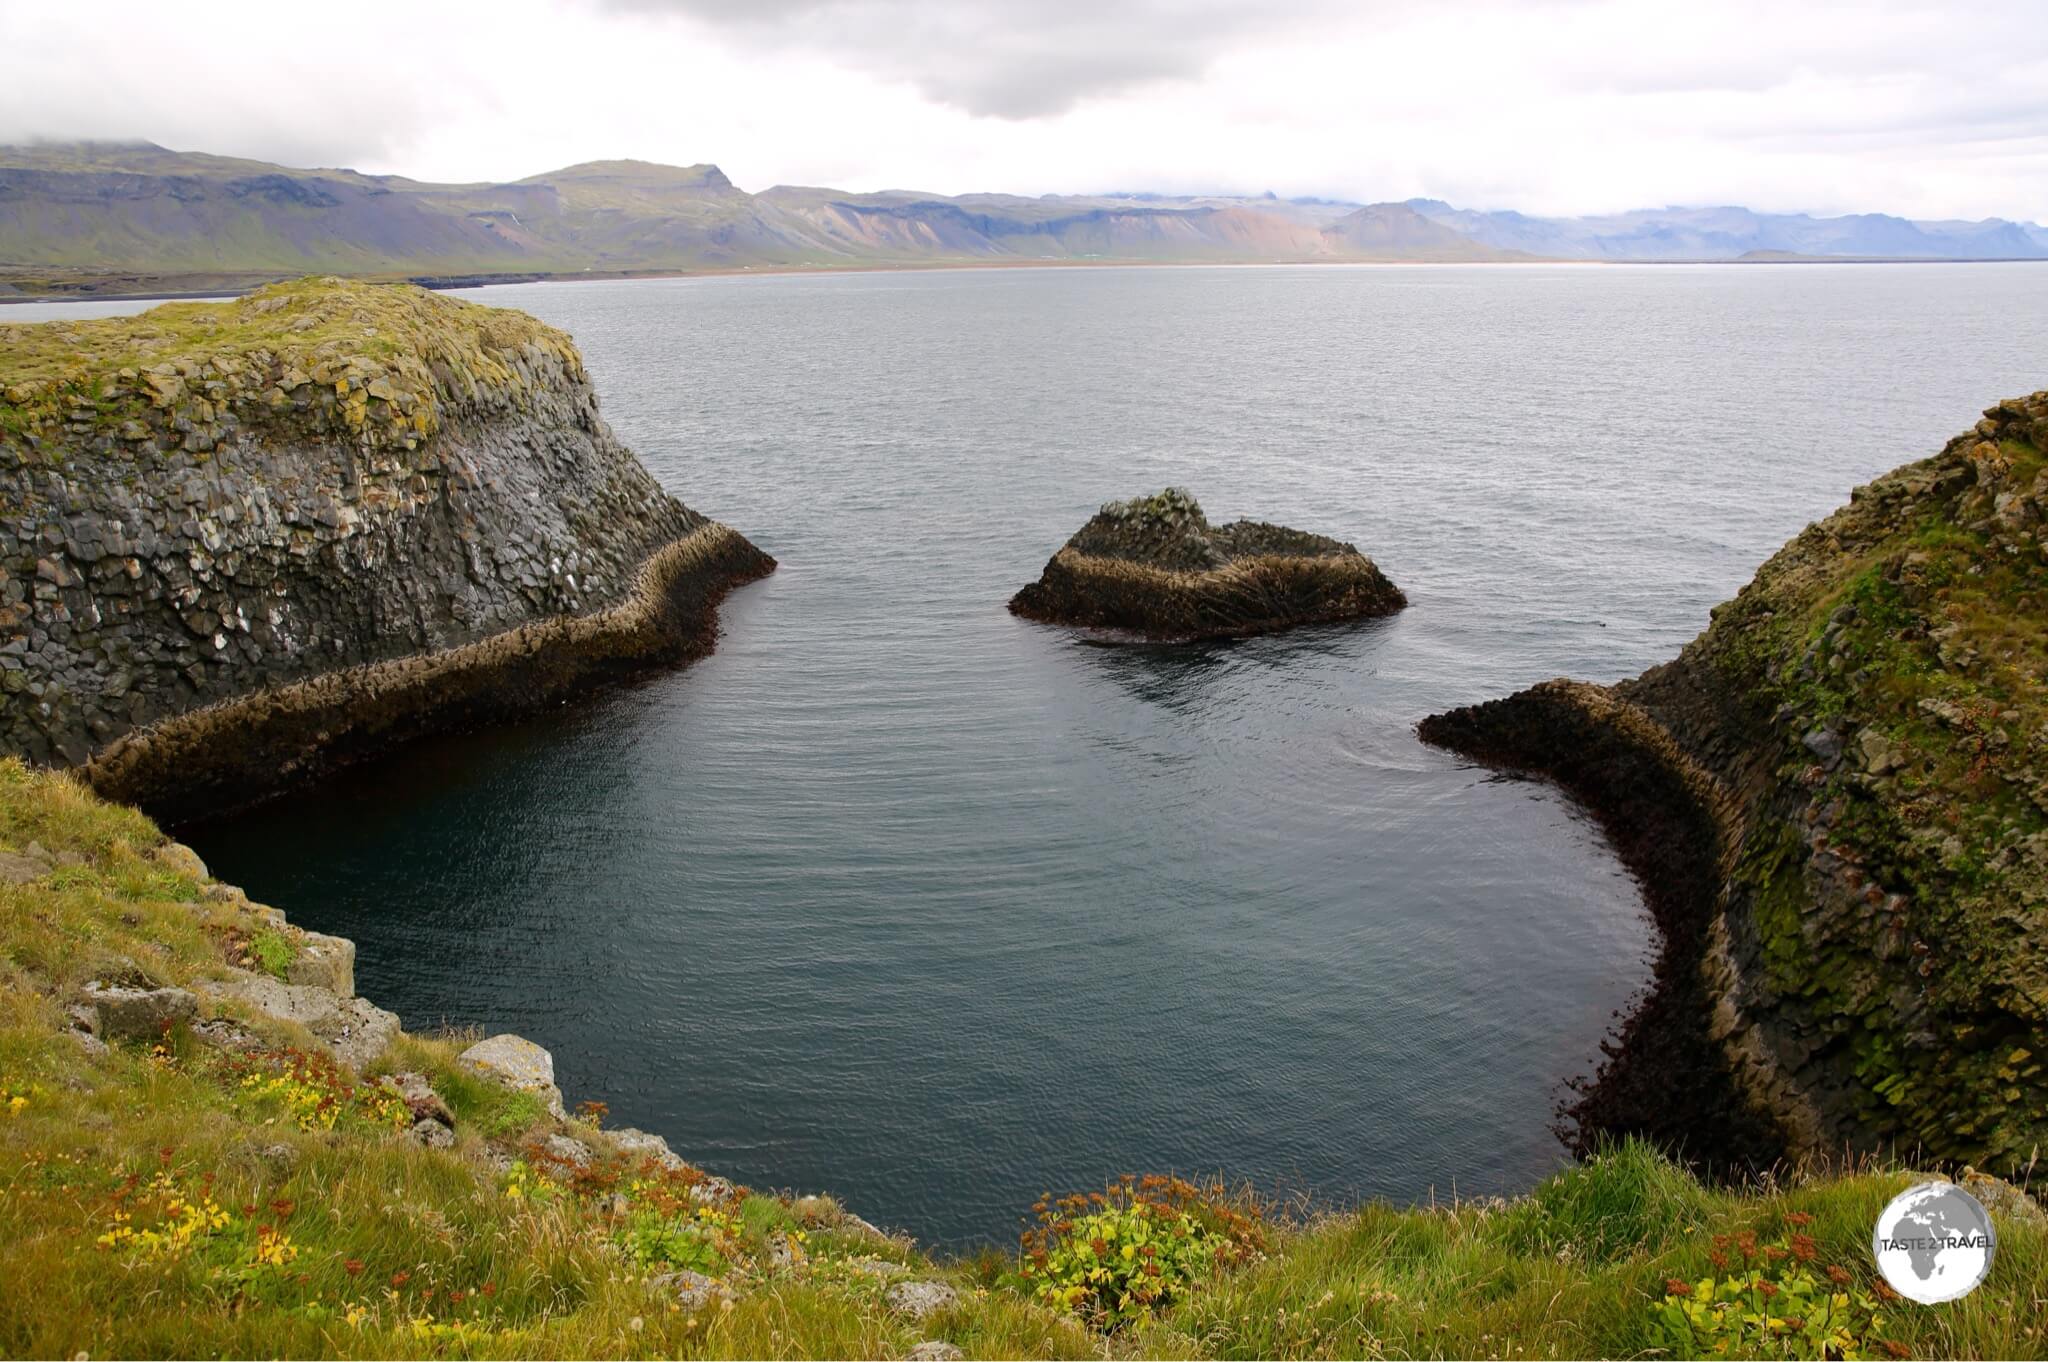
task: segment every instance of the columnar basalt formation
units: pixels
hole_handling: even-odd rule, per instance
[[[1322,536],[1250,520],[1212,527],[1192,496],[1170,487],[1153,496],[1106,505],[1048,561],[1041,578],[1017,593],[1008,606],[1018,616],[1050,623],[1116,630],[1164,639],[1231,637],[1272,632],[1299,625],[1362,619],[1390,614],[1406,606],[1405,596],[1354,546]]]
[[[1580,796],[1610,831],[1666,932],[1658,983],[1576,1109],[1582,1127],[1737,1141],[1769,1133],[1792,1153],[1891,1148],[2010,1172],[2048,1145],[2048,637],[2040,625],[2048,606],[2048,392],[2000,403],[1940,453],[1856,490],[1849,505],[1791,540],[1676,660],[1610,689],[1560,681],[1424,721],[1422,737],[1498,765],[1547,775]],[[1743,1099],[1718,1130],[1701,1086],[1726,1081]]]
[[[247,795],[325,764],[434,727],[512,713],[634,670],[690,657],[711,645],[718,596],[774,567],[752,544],[667,495],[603,422],[580,358],[566,335],[518,313],[466,304],[418,289],[324,280],[273,286],[232,302],[170,305],[129,319],[0,328],[0,751],[83,769],[101,790],[174,816]]]

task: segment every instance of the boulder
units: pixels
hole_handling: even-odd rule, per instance
[[[566,1119],[560,1091],[555,1082],[552,1055],[543,1047],[511,1033],[502,1033],[487,1038],[470,1047],[459,1056],[461,1062],[484,1076],[515,1090],[535,1093],[543,1099],[549,1112],[559,1119]]]
[[[716,1301],[733,1299],[733,1292],[722,1282],[705,1274],[685,1269],[659,1275],[650,1279],[649,1285],[673,1296],[675,1303],[685,1310],[701,1310]]]
[[[248,1030],[225,1018],[213,1018],[193,1025],[190,1030],[194,1038],[214,1048],[237,1053],[249,1053],[263,1048],[263,1041]]]
[[[84,991],[85,1002],[94,1009],[96,1019],[95,1034],[103,1040],[158,1040],[173,1025],[191,1022],[197,1015],[198,998],[186,989],[170,987],[146,988],[96,981],[87,984]]]
[[[889,1308],[913,1320],[922,1320],[955,1304],[958,1298],[955,1290],[948,1284],[936,1280],[922,1279],[897,1282],[887,1288],[884,1298]]]
[[[547,1136],[540,1144],[548,1156],[572,1168],[580,1170],[588,1167],[592,1161],[592,1152],[588,1145],[573,1137],[558,1133]]]
[[[295,955],[287,967],[286,978],[288,983],[324,988],[344,997],[355,994],[354,968],[356,956],[356,943],[347,939],[308,931],[301,934]]]
[[[0,851],[0,884],[23,884],[31,882],[48,873],[52,867],[52,862],[22,853],[10,851]]]
[[[379,1059],[400,1030],[399,1017],[360,998],[345,997],[325,988],[285,983],[265,974],[237,971],[224,980],[209,981],[209,990],[218,997],[238,1000],[273,1017],[300,1024],[328,1046],[338,1061],[360,1070]]]
[[[200,857],[188,846],[174,841],[165,843],[154,850],[152,856],[160,864],[180,874],[201,880],[208,879],[208,871]]]
[[[2026,1191],[2012,1183],[1966,1166],[1956,1180],[1998,1219],[2048,1227],[2048,1212]]]
[[[622,1127],[604,1132],[618,1149],[632,1157],[653,1159],[663,1167],[678,1170],[689,1167],[688,1163],[675,1153],[663,1137],[636,1128]]]
[[[954,1344],[941,1340],[928,1340],[915,1345],[907,1355],[909,1362],[957,1362],[965,1356],[962,1350]]]

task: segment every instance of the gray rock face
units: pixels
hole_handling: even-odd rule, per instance
[[[16,852],[0,851],[0,884],[24,884],[38,879],[52,868],[50,864]]]
[[[721,1300],[731,1299],[733,1294],[723,1283],[702,1273],[689,1270],[679,1270],[671,1273],[662,1274],[650,1279],[650,1285],[659,1290],[672,1294],[676,1303],[684,1310],[698,1310]]]
[[[94,981],[85,985],[84,1000],[96,1013],[95,1034],[103,1040],[158,1040],[172,1025],[191,1022],[197,1015],[197,998],[192,992],[178,988],[142,988]]]
[[[592,1152],[588,1145],[573,1137],[557,1133],[549,1135],[542,1143],[542,1148],[553,1158],[571,1167],[579,1169],[587,1168],[592,1160]]]
[[[208,988],[217,996],[236,999],[275,1017],[300,1024],[329,1046],[336,1059],[360,1071],[381,1056],[400,1030],[399,1017],[360,998],[341,996],[328,989],[281,982],[267,975],[239,972],[225,980],[209,981]]]
[[[297,942],[297,951],[287,968],[286,978],[289,983],[324,988],[344,996],[355,994],[354,967],[357,950],[352,940],[311,932],[303,932]]]
[[[552,1055],[541,1046],[511,1033],[500,1033],[469,1047],[458,1057],[461,1062],[487,1077],[515,1090],[533,1092],[544,1100],[550,1113],[559,1118],[564,1117],[562,1096],[555,1082]]]
[[[614,1145],[631,1156],[653,1159],[662,1166],[671,1169],[680,1169],[690,1166],[674,1152],[663,1137],[635,1128],[623,1127],[606,1131]]]
[[[907,1355],[910,1362],[957,1362],[965,1356],[958,1346],[942,1340],[929,1340],[917,1344]]]
[[[449,648],[550,615],[584,613],[622,600],[641,561],[705,520],[665,493],[599,417],[594,392],[572,349],[514,336],[493,350],[492,321],[433,297],[419,304],[449,328],[480,328],[500,382],[440,371],[430,393],[392,389],[376,361],[338,344],[306,374],[273,352],[186,356],[103,380],[108,400],[133,403],[139,418],[119,429],[81,420],[34,436],[0,435],[0,748],[37,762],[79,766],[122,734],[183,711],[346,666]],[[345,318],[354,289],[338,285],[335,300],[291,303]],[[221,307],[238,315],[260,299]]]
[[[952,1306],[957,1300],[957,1292],[946,1283],[930,1280],[896,1282],[888,1288],[885,1294],[885,1300],[889,1308],[914,1320],[920,1320]]]

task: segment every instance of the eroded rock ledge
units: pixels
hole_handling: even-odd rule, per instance
[[[1719,1157],[1754,1158],[1759,1137],[1796,1154],[1887,1149],[2011,1173],[2048,1142],[2048,648],[2039,626],[2048,602],[2042,532],[2048,492],[2048,392],[2001,403],[1936,457],[1887,474],[1785,546],[1676,660],[1610,689],[1562,681],[1423,721],[1422,737],[1492,764],[1542,774],[1571,790],[1604,822],[1665,933],[1657,980],[1574,1111],[1583,1134],[1640,1129]]]
[[[1151,496],[1105,506],[1048,561],[1041,578],[1018,592],[1008,606],[1018,616],[1050,623],[1117,630],[1163,639],[1230,637],[1273,632],[1298,625],[1372,618],[1403,609],[1406,598],[1356,547],[1327,537],[1260,522],[1242,521],[1212,527],[1193,498],[1175,487]]]
[[[0,327],[0,748],[46,764],[83,767],[101,791],[174,818],[219,805],[432,727],[477,722],[709,649],[719,595],[775,566],[749,543],[667,495],[603,422],[580,358],[566,335],[515,312],[477,306],[415,289],[307,279],[226,303],[178,304],[111,321]]]

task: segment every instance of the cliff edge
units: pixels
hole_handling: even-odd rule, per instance
[[[0,327],[0,752],[82,769],[101,792],[175,816],[255,793],[316,767],[428,729],[516,712],[596,682],[705,651],[716,630],[711,607],[727,587],[773,570],[766,554],[667,495],[607,427],[570,338],[519,313],[464,303],[419,289],[316,279],[265,288],[233,302],[166,305],[132,318]]]
[[[2048,1141],[2048,638],[2048,569],[2042,537],[2048,492],[2048,392],[2002,402],[1939,453],[1856,490],[1850,504],[1791,540],[1673,661],[1611,688],[1561,681],[1423,721],[1422,737],[1492,763],[1551,776],[1581,797],[1608,827],[1666,933],[1656,990],[1627,1025],[1575,1112],[1582,1128],[1778,1142],[1791,1153],[1890,1148],[2007,1171],[2025,1166]],[[1747,1110],[1720,1113],[1723,1129],[1697,1124],[1705,1092],[1732,1082]]]

